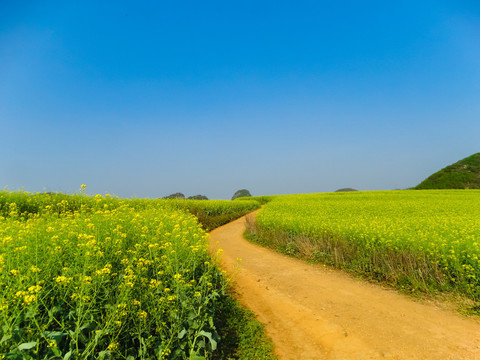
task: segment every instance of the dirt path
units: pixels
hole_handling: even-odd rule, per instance
[[[319,360],[324,359],[347,360],[381,359],[416,360],[480,360],[480,321],[468,319],[433,306],[417,303],[394,291],[385,289],[350,277],[342,272],[327,269],[323,266],[311,265],[250,243],[243,239],[242,235],[245,229],[245,217],[210,232],[210,250],[223,249],[222,266],[234,276],[234,285],[240,301],[257,314],[257,318],[266,325],[267,332],[274,342],[278,358],[283,359]],[[238,267],[237,257],[243,259]]]

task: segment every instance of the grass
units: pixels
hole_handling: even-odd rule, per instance
[[[233,297],[225,297],[221,303],[219,310],[219,315],[220,323],[216,326],[221,329],[220,333],[225,342],[214,356],[214,359],[223,360],[232,360],[236,359],[245,360],[276,360],[272,343],[266,336],[263,325],[257,321],[253,313],[241,307]]]

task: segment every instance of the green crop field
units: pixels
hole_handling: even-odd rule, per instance
[[[256,239],[281,251],[354,271],[408,290],[457,290],[474,299],[480,299],[480,190],[409,190],[403,191],[352,192],[277,196],[267,203],[257,217],[257,224],[249,226]]]
[[[17,359],[211,359],[218,355],[217,345],[223,342],[217,324],[227,321],[225,314],[232,310],[226,309],[225,276],[208,253],[208,235],[192,213],[201,214],[207,223],[204,227],[210,228],[209,218],[224,222],[257,208],[259,204],[254,201],[217,201],[123,200],[98,195],[93,198],[85,195],[37,194],[0,192],[0,354],[0,358]],[[236,318],[243,318],[236,309]]]

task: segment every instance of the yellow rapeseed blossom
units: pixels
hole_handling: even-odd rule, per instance
[[[42,288],[42,286],[38,285],[33,285],[35,286],[31,286],[28,288],[28,292],[31,293],[38,293]]]
[[[113,342],[109,344],[107,348],[107,350],[113,351],[117,349],[118,347],[118,342]]]
[[[34,294],[27,294],[29,295],[25,295],[23,301],[25,305],[29,305],[37,300],[37,296]]]
[[[72,280],[72,278],[71,277],[59,276],[57,277],[55,277],[54,280],[55,282],[64,285],[69,284]]]
[[[110,264],[106,264],[103,268],[96,271],[95,274],[100,276],[102,275],[109,274],[111,273],[112,265]]]
[[[40,273],[41,271],[41,269],[34,265],[33,264],[30,268],[30,272],[31,271],[35,273]]]
[[[138,316],[140,320],[145,320],[147,317],[147,312],[142,310],[138,312]]]

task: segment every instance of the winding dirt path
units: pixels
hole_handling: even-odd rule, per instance
[[[319,360],[325,359],[336,360],[392,359],[399,360],[480,360],[480,321],[463,317],[428,304],[417,303],[394,291],[352,278],[342,272],[328,269],[320,265],[311,265],[250,243],[242,238],[245,227],[245,216],[210,233],[210,245],[212,253],[223,248],[222,265],[233,276],[235,289],[241,303],[253,311],[264,325],[274,343],[278,359]],[[238,265],[237,257],[243,259]]]

